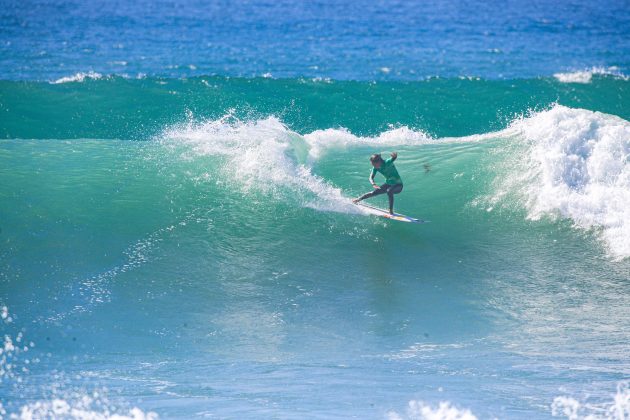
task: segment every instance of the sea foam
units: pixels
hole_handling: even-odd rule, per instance
[[[617,67],[593,67],[589,69],[569,72],[555,73],[554,76],[560,83],[571,83],[586,84],[591,83],[594,75],[611,76],[625,80],[628,80],[628,76],[621,73]]]
[[[320,210],[353,213],[359,212],[341,190],[312,172],[312,165],[325,154],[328,150],[353,146],[380,146],[410,144],[421,144],[431,140],[425,134],[404,127],[394,128],[375,137],[362,137],[356,136],[345,129],[318,130],[303,136],[291,130],[278,119],[273,117],[251,121],[241,121],[228,114],[220,119],[202,122],[196,122],[191,119],[188,123],[168,128],[161,136],[165,144],[175,147],[182,145],[187,147],[181,151],[183,158],[192,159],[196,156],[205,155],[221,156],[224,160],[222,168],[230,178],[235,180],[245,192],[258,191],[278,196],[282,194],[283,189],[289,188],[292,194],[300,198],[302,205]]]
[[[80,72],[70,76],[62,77],[50,83],[55,84],[59,84],[73,82],[82,82],[88,79],[97,80],[103,78],[103,75],[94,71],[90,71],[86,73],[84,72]]]
[[[178,149],[183,158],[192,160],[200,156],[216,156],[224,159],[219,169],[246,193],[259,192],[277,197],[282,196],[288,189],[292,195],[300,198],[305,206],[327,210],[351,212],[356,211],[348,199],[343,196],[341,191],[313,173],[310,167],[305,163],[300,163],[298,156],[304,154],[308,148],[302,136],[289,130],[281,121],[274,117],[251,121],[241,121],[228,115],[218,120],[202,122],[190,121],[186,124],[170,128],[162,135],[164,144],[177,148],[183,145],[184,149]]]
[[[136,407],[129,409],[122,409],[111,403],[105,393],[97,391],[89,392],[83,391],[63,391],[63,387],[59,384],[54,382],[55,375],[51,375],[51,386],[53,397],[32,401],[22,405],[13,404],[9,401],[0,401],[0,420],[4,418],[27,420],[48,418],[61,419],[104,420],[155,420],[159,417],[153,412],[146,412]],[[15,336],[5,333],[3,341],[0,345],[0,386],[9,387],[24,383],[30,372],[30,366],[40,363],[39,357],[27,358],[35,346],[32,341],[27,343],[23,331],[19,331]],[[13,318],[6,305],[1,305],[0,310],[0,325],[7,329],[13,322]]]
[[[565,396],[560,396],[555,398],[551,406],[552,414],[559,417],[565,417],[571,420],[585,419],[586,420],[625,420],[630,418],[630,386],[628,382],[622,382],[617,385],[617,391],[611,401],[598,403],[594,402],[580,401],[574,398]]]
[[[159,417],[153,412],[145,412],[136,407],[126,410],[117,410],[106,405],[96,397],[88,395],[84,395],[76,400],[68,400],[61,398],[54,398],[50,400],[43,400],[30,403],[21,407],[18,413],[11,413],[9,418],[24,420],[51,418],[76,419],[87,420],[155,420]]]
[[[545,216],[570,218],[577,228],[596,229],[612,254],[618,258],[630,257],[630,123],[618,117],[591,111],[557,105],[552,108],[515,121],[508,130],[519,135],[526,149],[514,153],[506,162],[506,173],[498,177],[495,194],[495,198],[518,192],[531,220],[538,220]]]
[[[491,200],[493,205],[510,196],[517,196],[519,205],[525,208],[529,219],[538,220],[544,217],[570,218],[577,228],[597,231],[615,259],[630,256],[630,123],[618,117],[601,113],[555,105],[550,109],[516,120],[504,131],[462,137],[435,139],[421,131],[403,127],[394,127],[375,136],[360,137],[343,128],[319,130],[304,134],[295,133],[276,117],[247,121],[242,121],[229,114],[217,120],[196,122],[191,118],[187,123],[170,127],[161,134],[162,142],[173,147],[185,146],[180,155],[189,160],[201,155],[221,156],[224,160],[221,169],[245,191],[256,190],[277,195],[288,188],[292,195],[299,197],[304,206],[330,211],[357,212],[340,190],[312,171],[313,165],[331,150],[361,147],[381,148],[399,146],[419,147],[430,144],[480,142],[493,138],[506,138],[512,143],[512,155],[504,158],[502,173],[497,174]]]
[[[327,151],[334,148],[341,148],[361,146],[376,146],[381,147],[411,145],[420,145],[434,142],[435,140],[422,131],[414,130],[402,125],[402,127],[393,127],[389,130],[383,132],[376,136],[368,137],[356,136],[346,129],[333,129],[317,130],[307,134],[303,137],[309,146],[309,158],[313,160],[317,160]]]
[[[437,407],[433,407],[421,401],[412,400],[408,404],[405,416],[394,411],[388,412],[388,420],[402,420],[406,419],[413,420],[476,420],[477,418],[470,410],[457,408],[447,401],[440,402]]]

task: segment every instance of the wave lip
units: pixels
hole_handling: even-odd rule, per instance
[[[184,158],[194,160],[201,156],[215,156],[221,159],[220,169],[245,192],[256,190],[274,195],[281,199],[297,200],[299,205],[319,210],[357,213],[356,209],[342,191],[313,172],[313,163],[330,150],[354,147],[411,146],[481,141],[506,136],[516,140],[515,150],[502,164],[506,173],[496,178],[492,201],[496,203],[508,196],[517,196],[518,205],[526,209],[531,220],[558,216],[571,219],[576,227],[597,232],[615,258],[623,259],[630,256],[630,122],[615,116],[557,105],[552,108],[518,120],[502,131],[458,138],[433,139],[424,133],[406,127],[392,128],[372,137],[360,137],[343,128],[318,130],[302,135],[291,130],[275,117],[242,122],[229,114],[215,121],[194,122],[172,127],[162,133],[166,143],[178,149]]]
[[[99,73],[92,71],[86,72],[79,72],[71,76],[63,77],[51,82],[53,84],[59,84],[73,82],[82,82],[88,79],[97,80],[103,78],[103,75]]]
[[[317,130],[307,134],[304,137],[309,146],[309,158],[315,160],[321,157],[327,149],[334,148],[344,148],[350,146],[389,146],[420,145],[430,143],[434,140],[422,131],[413,130],[403,125],[402,127],[392,128],[374,137],[364,137],[356,136],[346,129],[333,129]]]
[[[281,120],[272,116],[262,119],[242,121],[228,114],[217,120],[197,121],[190,114],[188,122],[166,128],[160,136],[164,145],[181,154],[183,159],[194,160],[202,156],[213,156],[221,159],[220,169],[246,193],[254,191],[270,193],[278,198],[287,198],[287,194],[302,206],[324,211],[332,211],[346,213],[361,213],[360,209],[353,205],[341,190],[313,172],[313,164],[331,150],[358,147],[368,147],[375,148],[399,146],[419,146],[428,144],[477,141],[486,137],[482,136],[438,140],[432,138],[423,132],[406,127],[391,127],[375,136],[358,136],[343,128],[317,130],[303,135],[289,129]]]
[[[545,216],[559,216],[572,219],[578,228],[597,230],[615,258],[623,259],[630,256],[630,122],[615,116],[557,105],[551,109],[514,122],[510,128],[525,140],[525,157],[518,153],[508,159],[508,175],[500,180],[494,193],[497,200],[516,191],[523,201],[530,219],[537,220]]]
[[[311,166],[307,163],[309,146],[303,137],[287,128],[281,121],[274,117],[250,121],[241,121],[229,114],[215,121],[198,122],[190,121],[186,124],[169,128],[162,135],[164,144],[174,147],[183,158],[194,160],[202,156],[215,156],[222,160],[219,170],[246,193],[256,191],[286,198],[287,188],[291,199],[297,199],[301,205],[321,210],[354,213],[359,212],[347,197],[343,196],[342,191],[317,175],[313,174]]]
[[[591,83],[594,75],[611,76],[624,80],[629,80],[630,78],[619,71],[618,67],[613,66],[611,67],[593,67],[589,69],[570,72],[556,73],[553,75],[560,83],[570,83],[587,84]]]

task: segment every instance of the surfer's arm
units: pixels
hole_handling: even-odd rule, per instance
[[[389,159],[385,160],[385,164],[388,165],[394,162],[397,158],[397,152],[392,152],[390,155],[392,156]]]
[[[374,182],[374,178],[377,172],[375,168],[373,168],[370,174],[369,181],[372,185],[373,187],[378,188],[378,185]]]

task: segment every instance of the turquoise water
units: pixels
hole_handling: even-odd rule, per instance
[[[3,0],[0,15],[0,419],[338,419],[437,420],[506,419],[629,419],[630,410],[630,10],[626,0],[551,2],[399,1],[171,0],[139,1]],[[421,225],[397,223],[362,213],[350,200],[369,190],[370,154],[396,151],[404,189],[395,200],[396,211],[432,221]],[[370,204],[386,207],[386,197],[371,198]]]
[[[433,79],[415,82],[359,82],[205,77],[182,79],[108,77],[63,83],[0,81],[0,240],[0,295],[5,343],[0,365],[2,416],[91,417],[118,415],[170,418],[448,418],[449,413],[464,418],[540,418],[596,415],[620,419],[628,410],[630,270],[629,82],[620,76],[593,74],[589,83],[564,83],[556,78],[504,80]],[[405,190],[395,198],[397,211],[432,221],[421,226],[396,223],[362,214],[348,200],[368,190],[369,154],[396,150]],[[378,197],[371,203],[384,207],[387,198]]]
[[[229,113],[245,121],[275,116],[290,129],[302,134],[329,128],[345,128],[359,136],[375,136],[395,126],[406,126],[436,138],[465,136],[503,129],[516,118],[532,110],[543,109],[556,102],[574,108],[586,108],[630,119],[630,84],[621,77],[593,74],[594,83],[561,83],[555,77],[509,80],[433,79],[415,82],[362,82],[301,79],[286,79],[202,77],[187,79],[148,78],[139,80],[112,77],[86,80],[81,83],[53,83],[1,81],[3,118],[0,128],[0,138],[50,139],[89,138],[147,140],[171,126],[193,120],[217,120]]]

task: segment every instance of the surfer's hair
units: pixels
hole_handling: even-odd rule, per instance
[[[372,163],[379,162],[383,162],[383,160],[380,154],[373,154],[372,156],[371,154],[370,161]]]

